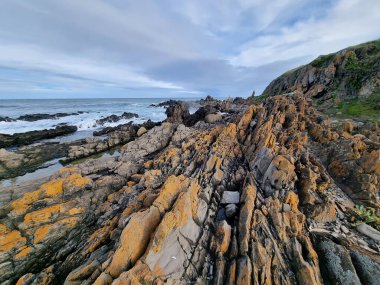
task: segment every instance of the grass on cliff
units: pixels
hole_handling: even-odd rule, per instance
[[[366,98],[360,98],[348,99],[343,101],[338,104],[338,112],[344,115],[361,118],[367,118],[372,119],[376,121],[380,121],[380,87],[368,97]]]
[[[377,214],[375,209],[370,207],[365,207],[362,205],[356,205],[354,210],[358,215],[363,222],[370,225],[374,227],[378,230],[380,230],[380,218]]]

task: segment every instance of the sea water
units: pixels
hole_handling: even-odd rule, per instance
[[[166,117],[164,107],[154,107],[150,106],[170,99],[168,98],[120,98],[114,99],[110,98],[104,99],[28,99],[6,100],[0,100],[0,116],[15,119],[22,115],[43,113],[43,114],[72,113],[84,112],[79,114],[62,117],[55,119],[47,119],[31,122],[20,120],[9,122],[0,122],[0,133],[9,134],[53,128],[60,124],[74,125],[78,127],[78,133],[83,134],[80,136],[86,136],[94,130],[105,127],[111,127],[130,122],[137,123],[142,123],[149,119],[153,121],[163,121]],[[106,123],[102,126],[96,125],[96,120],[113,114],[120,115],[125,112],[129,112],[138,114],[139,118],[125,119],[116,122]],[[188,98],[184,100],[192,101],[194,99]]]

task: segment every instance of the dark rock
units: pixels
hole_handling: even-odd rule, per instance
[[[14,119],[13,119],[7,116],[4,117],[0,116],[0,122],[12,122],[16,120]]]
[[[18,117],[17,120],[29,121],[30,122],[47,119],[57,119],[63,117],[81,114],[78,112],[76,113],[65,113],[47,114],[43,114],[39,113],[35,114],[29,114],[23,115]]]
[[[187,105],[183,102],[179,101],[175,101],[175,102],[169,105],[166,110],[167,120],[168,122],[173,123],[183,123],[188,121],[190,116],[189,110]]]
[[[149,106],[154,107],[167,107],[175,105],[179,102],[180,102],[180,101],[169,99],[171,100],[166,101],[156,104],[152,104]]]
[[[351,258],[354,265],[357,273],[363,285],[364,284],[375,285],[380,283],[380,268],[379,257],[375,256],[371,257],[360,252],[356,250],[350,250]]]
[[[26,145],[43,139],[47,139],[61,136],[73,133],[77,131],[77,126],[69,126],[57,126],[56,128],[52,129],[39,130],[22,133],[16,133],[12,135],[0,134],[0,148],[15,146]]]
[[[104,125],[106,123],[111,123],[119,121],[123,119],[139,118],[138,114],[126,112],[123,113],[123,114],[119,116],[114,114],[100,119],[96,120],[96,124],[100,125]]]
[[[342,246],[337,244],[332,241],[328,239],[324,239],[319,242],[318,247],[318,254],[320,258],[320,264],[323,268],[322,274],[324,273],[331,284],[344,284],[361,285],[360,279],[357,275],[355,268],[353,264],[348,250]]]

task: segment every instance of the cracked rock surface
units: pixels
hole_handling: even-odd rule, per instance
[[[177,122],[164,122],[124,145],[118,158],[90,159],[73,167],[64,167],[41,185],[0,193],[0,283],[6,284],[380,284],[380,243],[357,229],[350,221],[353,206],[358,202],[379,209],[380,158],[378,145],[364,135],[350,134],[335,128],[315,111],[304,95],[268,97],[261,105],[240,106],[239,110],[211,123],[197,122],[189,128]],[[376,230],[371,227],[370,232],[376,237]]]

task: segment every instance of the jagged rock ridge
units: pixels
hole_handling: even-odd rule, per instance
[[[355,202],[359,202],[379,208],[378,192],[380,179],[379,144],[362,135],[353,135],[345,131],[334,129],[311,106],[311,102],[302,95],[268,97],[263,104],[246,107],[244,112],[227,116],[224,120],[211,124],[200,121],[190,127],[174,122],[163,123],[123,146],[121,158],[89,160],[74,167],[63,168],[48,181],[32,191],[25,192],[21,190],[2,193],[0,215],[0,282],[7,284],[125,284],[377,284],[380,279],[379,241],[374,230],[372,238],[364,235],[348,222]],[[319,157],[320,149],[336,149],[341,143],[348,146],[337,151],[331,151],[327,158]],[[353,178],[356,184],[354,190],[349,169],[353,167],[362,167]]]
[[[315,107],[326,112],[334,114],[347,111],[347,115],[363,115],[360,113],[367,113],[378,118],[380,115],[380,40],[370,42],[344,49],[339,52],[321,56],[310,63],[289,71],[272,81],[264,91],[262,95],[267,96],[278,95],[291,92],[299,92],[313,99]],[[352,107],[353,110],[347,109],[345,107]]]

